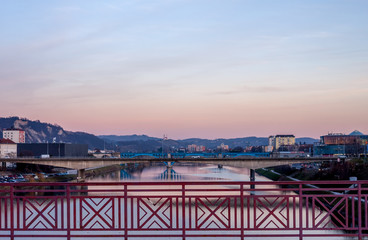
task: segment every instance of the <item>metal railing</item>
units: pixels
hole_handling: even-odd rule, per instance
[[[183,239],[192,238],[219,237],[225,239],[260,239],[276,237],[291,237],[288,239],[302,239],[306,237],[326,238],[349,237],[360,239],[368,235],[367,199],[368,195],[368,181],[324,181],[292,182],[229,182],[136,182],[114,183],[0,183],[0,239],[66,239],[83,238],[100,239],[106,237],[110,239],[142,239],[155,237],[161,239],[172,237]]]

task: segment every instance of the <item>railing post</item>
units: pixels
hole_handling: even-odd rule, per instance
[[[358,239],[361,240],[362,238],[362,209],[361,204],[362,206],[361,195],[361,184],[362,183],[358,182]]]
[[[253,183],[255,182],[255,169],[250,169],[250,181]],[[250,189],[255,189],[255,185],[253,184],[252,183],[250,186]],[[250,194],[253,195],[256,193],[253,191],[251,191]]]
[[[125,240],[128,240],[128,217],[127,215],[128,213],[127,200],[128,202],[127,191],[128,193],[127,188],[127,184],[124,184],[124,230]],[[132,205],[131,207],[133,207]]]
[[[10,239],[13,240],[14,240],[14,213],[14,186],[12,185],[10,185],[10,229]],[[19,211],[19,209],[16,210]],[[6,212],[6,209],[5,210]]]
[[[70,240],[71,238],[71,228],[70,224],[71,220],[71,209],[70,204],[71,206],[70,199],[70,185],[67,185],[66,188],[67,207],[67,240]]]
[[[298,193],[299,197],[299,240],[302,240],[303,238],[303,216],[302,214],[303,212],[302,197],[303,199],[302,195],[303,197],[302,190],[302,185],[303,184],[299,183],[299,195]]]
[[[185,185],[183,182],[182,187],[182,239],[184,240],[186,239],[185,234],[186,236],[186,232],[185,215]]]
[[[241,222],[240,220],[241,224],[241,240],[245,239],[244,238],[244,186],[242,183],[240,186],[240,210]],[[248,209],[247,209],[248,211],[250,210]],[[249,222],[249,219],[248,220]]]

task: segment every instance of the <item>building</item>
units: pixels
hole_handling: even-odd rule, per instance
[[[218,148],[216,149],[223,151],[229,151],[229,146],[224,144],[225,143],[221,143],[221,145],[216,147]]]
[[[0,158],[15,158],[17,155],[17,144],[14,142],[8,139],[0,139]]]
[[[350,135],[346,135],[339,133],[330,133],[326,135],[320,137],[320,142],[321,144],[330,145],[352,145],[356,144],[361,145],[366,145],[368,140],[368,135],[365,135],[360,132],[356,130],[349,134]]]
[[[47,155],[51,157],[88,157],[88,144],[81,144],[59,143],[22,143],[17,145],[17,156],[24,157],[26,156],[31,157],[39,157],[42,155]]]
[[[356,130],[348,135],[340,133],[331,133],[324,135],[320,137],[320,142],[314,145],[313,150],[315,156],[338,156],[342,155],[347,156],[358,156],[361,154],[367,154],[368,136]]]
[[[277,151],[283,146],[291,146],[295,145],[295,136],[293,135],[277,135],[273,136],[270,136],[269,139],[269,145],[267,149],[270,150]]]
[[[21,129],[11,128],[9,129],[4,129],[3,132],[3,138],[5,139],[9,139],[14,142],[17,143],[25,143],[25,131]]]
[[[202,145],[198,146],[197,145],[196,152],[204,152],[206,149],[206,147]]]
[[[187,147],[188,152],[195,152],[197,147],[197,145],[193,144],[189,145]]]
[[[271,145],[267,146],[265,146],[265,152],[273,152],[273,146]]]
[[[195,144],[192,144],[187,146],[188,152],[204,152],[206,150],[205,146],[201,145],[199,146]]]
[[[267,147],[268,152],[272,152],[274,150],[275,142],[275,136],[269,136],[269,140],[268,149]]]

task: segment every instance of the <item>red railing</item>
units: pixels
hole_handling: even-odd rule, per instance
[[[110,239],[140,239],[156,237],[163,239],[171,237],[188,238],[220,237],[230,239],[262,239],[274,237],[288,237],[298,239],[305,237],[352,237],[352,239],[361,239],[368,234],[367,200],[368,196],[368,181],[352,181],[316,182],[137,182],[113,183],[0,183],[0,239],[18,239],[31,238],[58,239],[91,238],[100,239],[106,237]]]

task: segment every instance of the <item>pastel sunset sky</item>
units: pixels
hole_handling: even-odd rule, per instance
[[[208,138],[258,136],[266,136],[274,134],[294,134],[298,137],[307,136],[316,138],[329,132],[348,133],[357,129],[368,135],[368,0],[140,0],[18,0],[0,2],[0,117],[17,116],[58,124],[71,131],[84,131],[96,134],[144,134],[159,137],[166,133],[169,138],[179,139],[193,137]]]

